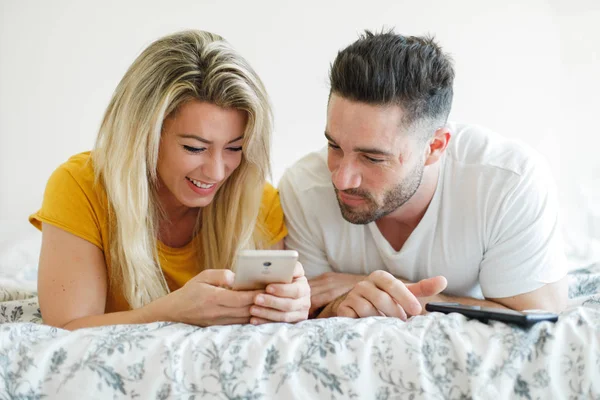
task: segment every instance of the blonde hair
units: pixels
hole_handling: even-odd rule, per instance
[[[191,30],[169,35],[154,42],[138,56],[117,87],[104,116],[92,156],[97,181],[103,184],[107,193],[111,236],[109,254],[111,259],[109,275],[111,288],[119,288],[132,308],[138,308],[168,293],[169,289],[161,268],[157,252],[158,222],[162,214],[157,198],[157,161],[163,121],[187,101],[195,99],[246,112],[248,117],[243,142],[242,162],[215,195],[214,200],[199,213],[194,243],[202,268],[229,268],[240,249],[262,247],[263,228],[257,225],[257,221],[265,179],[270,172],[269,165],[270,139],[272,128],[272,114],[267,94],[261,80],[247,62],[220,36],[207,32]]]

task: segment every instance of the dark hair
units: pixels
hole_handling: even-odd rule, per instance
[[[403,120],[405,126],[425,120],[442,125],[446,123],[452,104],[454,71],[451,59],[431,37],[402,36],[391,31],[374,34],[367,30],[358,40],[339,52],[331,67],[330,76],[331,92],[353,101],[379,105],[395,104],[401,107],[405,114]]]

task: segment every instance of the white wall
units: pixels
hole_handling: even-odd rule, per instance
[[[435,1],[252,1],[111,1],[93,2],[58,0],[47,1],[1,0],[0,5],[0,220],[23,220],[39,207],[46,181],[53,169],[73,154],[91,148],[102,115],[112,92],[126,69],[141,50],[157,37],[185,28],[205,29],[223,35],[248,59],[262,77],[274,103],[276,126],[273,151],[274,181],[300,156],[325,144],[323,133],[327,92],[327,71],[338,50],[356,39],[363,28],[396,27],[397,32],[419,35],[431,32],[455,59],[457,75],[452,120],[483,124],[508,136],[520,138],[539,149],[551,162],[564,197],[577,182],[588,183],[600,177],[600,163],[597,158],[599,93],[600,6],[595,0],[511,1],[484,2],[475,0]]]

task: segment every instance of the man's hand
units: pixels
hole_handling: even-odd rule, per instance
[[[367,276],[333,272],[328,272],[309,280],[309,284],[311,289],[311,308],[309,314],[310,316],[317,310],[325,306],[341,296],[347,293],[359,282],[367,278]]]
[[[418,298],[432,296],[441,292],[447,287],[447,280],[442,276],[425,279],[415,283],[406,284],[389,273],[379,270],[370,274],[365,280],[358,282],[333,311],[334,315],[353,318],[358,318],[372,316],[384,316],[395,317],[405,320],[410,316],[417,315],[423,311]]]

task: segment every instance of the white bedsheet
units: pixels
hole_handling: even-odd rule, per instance
[[[278,324],[201,328],[180,324],[161,323],[93,328],[70,332],[42,325],[36,294],[37,254],[40,242],[38,233],[30,230],[15,231],[0,224],[0,399],[35,399],[39,398],[78,399],[132,398],[147,399],[213,398],[220,399],[298,398],[356,399],[514,399],[581,399],[600,398],[600,264],[570,272],[570,306],[556,324],[541,322],[528,330],[494,321],[488,325],[457,315],[430,314],[413,318],[406,322],[389,318],[310,320],[296,325]]]
[[[407,398],[449,399],[560,398],[600,398],[600,280],[600,267],[574,271],[570,276],[571,305],[556,324],[545,322],[526,329],[495,322],[484,324],[456,314],[446,315],[436,313],[412,318],[407,322],[383,317],[358,320],[339,318],[301,323],[201,328],[180,324],[161,323],[93,328],[70,332],[42,325],[36,298],[24,291],[2,290],[0,320],[0,399],[47,397],[65,399],[137,398],[146,399],[212,398],[243,399],[276,398],[378,399]]]

